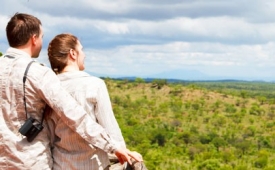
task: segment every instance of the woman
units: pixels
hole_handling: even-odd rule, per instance
[[[126,145],[120,129],[113,113],[110,98],[105,83],[102,79],[92,76],[83,71],[85,68],[84,61],[85,55],[83,51],[83,48],[79,40],[74,35],[68,34],[58,34],[49,44],[48,51],[48,55],[51,66],[61,81],[63,87],[79,102],[95,121],[97,121],[107,132],[114,141],[118,148],[126,148]],[[72,131],[54,114],[51,114],[47,120],[49,127],[54,135],[52,138],[53,147],[52,152],[54,160],[54,169],[74,169],[109,169],[110,165],[108,154],[102,150],[101,150],[90,145],[77,134]],[[137,160],[143,160],[140,154],[136,152],[132,152],[128,150],[130,155],[132,155]]]

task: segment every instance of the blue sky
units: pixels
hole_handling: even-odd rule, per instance
[[[167,73],[183,72],[196,71],[208,76],[228,78],[275,80],[275,0],[269,0],[203,0],[102,0],[61,0],[1,0],[2,7],[0,13],[0,51],[5,52],[7,47],[5,32],[5,27],[10,17],[16,12],[22,12],[34,15],[41,20],[44,30],[44,45],[40,55],[39,61],[47,64],[47,46],[50,40],[57,34],[66,32],[75,34],[83,44],[86,57],[86,71],[100,75],[106,75],[112,77],[111,75],[149,77],[157,74],[171,76]]]

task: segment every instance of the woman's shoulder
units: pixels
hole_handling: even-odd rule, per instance
[[[87,76],[87,80],[88,79],[91,81],[98,83],[104,83],[104,80],[101,78],[93,75],[86,72],[82,71],[82,73],[86,78]]]

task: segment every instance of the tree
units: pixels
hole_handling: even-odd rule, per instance
[[[157,87],[155,88],[160,89],[165,85],[167,85],[167,80],[165,79],[154,79],[152,82],[152,87]]]
[[[238,139],[240,140],[236,141],[235,146],[237,148],[241,150],[242,151],[242,155],[244,155],[247,150],[251,147],[251,142],[247,140]]]
[[[198,165],[197,169],[200,170],[217,170],[221,169],[221,164],[218,159],[209,159],[207,160],[206,160]]]
[[[264,114],[264,110],[257,105],[252,105],[252,107],[250,109],[249,113],[252,115],[256,115],[260,116],[260,115]]]
[[[248,92],[247,91],[243,91],[243,89],[240,93],[240,95],[242,98],[246,98],[248,94]]]
[[[216,148],[219,153],[219,148],[226,145],[226,142],[223,138],[219,137],[215,137],[212,141],[213,144]]]
[[[256,168],[263,168],[267,166],[268,162],[268,156],[264,155],[260,156],[255,160],[254,165]]]
[[[181,140],[182,138],[184,142],[187,146],[191,141],[191,134],[189,132],[185,132],[181,134]]]
[[[260,101],[261,106],[262,105],[267,101],[267,98],[264,96],[260,96],[256,98]]]
[[[138,76],[135,80],[136,83],[140,84],[141,83],[145,83],[145,80],[139,77]]]
[[[3,55],[1,51],[0,53],[0,57]]]
[[[223,161],[227,164],[234,159],[235,159],[234,154],[234,150],[233,152],[231,148],[227,148],[227,149],[221,151],[221,157]]]
[[[155,135],[153,139],[152,143],[156,143],[160,146],[165,146],[166,141],[165,136],[164,134],[160,133],[159,133]]]

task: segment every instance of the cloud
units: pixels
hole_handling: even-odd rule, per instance
[[[274,73],[275,35],[275,2],[258,0],[234,0],[230,1],[212,0],[205,1],[197,0],[187,1],[177,0],[153,0],[149,1],[143,0],[132,0],[128,1],[120,0],[109,1],[105,0],[83,0],[75,1],[71,0],[63,1],[48,0],[43,2],[32,0],[5,0],[2,5],[13,7],[9,9],[5,8],[0,12],[0,24],[5,26],[9,17],[17,11],[30,13],[36,16],[42,21],[44,30],[44,45],[40,56],[43,62],[47,62],[46,49],[49,42],[56,34],[68,32],[76,35],[83,44],[86,55],[86,70],[91,72],[114,75],[148,75],[176,69],[184,68],[204,72],[208,74],[233,76],[238,75],[248,76],[252,73],[256,76],[267,75],[272,77]],[[0,37],[1,48],[5,46],[5,31],[2,26]]]
[[[201,69],[207,73],[215,75],[219,72],[214,68],[218,68],[223,70],[228,69],[226,75],[230,75],[232,73],[240,75],[237,71],[243,67],[246,70],[253,70],[262,69],[263,65],[269,68],[275,66],[275,62],[273,57],[270,57],[271,54],[265,51],[274,51],[275,44],[273,43],[262,46],[257,45],[251,46],[246,45],[238,46],[208,43],[189,43],[177,42],[169,44],[145,46],[141,45],[123,46],[106,52],[103,50],[86,51],[86,56],[92,56],[87,58],[89,65],[90,71],[104,74],[107,72],[114,74],[121,74],[131,76],[137,75],[140,76],[144,76],[174,69],[191,68]],[[270,77],[275,71],[271,70],[267,73]],[[244,71],[240,74],[249,74],[249,72]]]
[[[0,30],[1,34],[0,35],[0,43],[3,43],[7,41],[4,39],[6,39],[6,35],[5,31],[6,27],[5,26],[7,23],[9,19],[7,16],[0,15],[0,26],[1,24]]]

